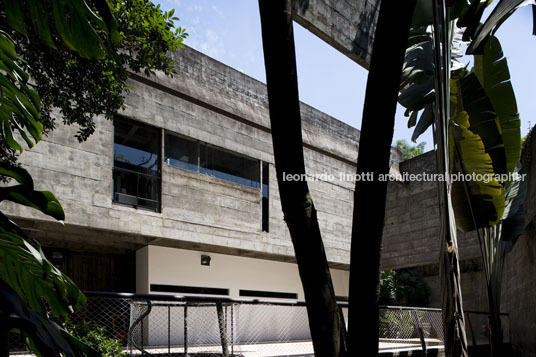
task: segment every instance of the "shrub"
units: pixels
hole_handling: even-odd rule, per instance
[[[92,321],[86,322],[76,323],[69,321],[66,326],[66,329],[73,335],[94,349],[100,354],[105,357],[123,357],[127,355],[123,353],[123,349],[121,341],[116,339],[111,338],[106,335],[106,328]]]

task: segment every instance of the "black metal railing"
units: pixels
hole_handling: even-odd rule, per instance
[[[85,292],[89,302],[71,317],[73,322],[92,321],[105,328],[107,336],[121,341],[126,351],[131,355],[178,356],[204,356],[208,355],[231,356],[266,356],[313,355],[305,302],[293,302],[147,294]],[[401,351],[417,351],[442,350],[444,341],[440,309],[390,306],[380,306],[380,353],[397,353]],[[489,344],[488,313],[466,310],[467,333],[470,346]],[[509,314],[502,314],[505,342],[509,342]],[[14,338],[10,340],[10,350],[21,350],[21,344]],[[340,304],[343,315],[347,319],[348,304]]]

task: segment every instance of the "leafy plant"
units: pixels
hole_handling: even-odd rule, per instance
[[[397,141],[397,148],[401,153],[404,159],[410,159],[412,158],[423,154],[425,145],[426,145],[426,142],[422,142],[415,146],[411,146],[406,140],[402,139]]]
[[[127,83],[129,72],[151,75],[160,70],[171,76],[174,71],[173,59],[168,54],[182,47],[187,34],[183,28],[174,28],[174,21],[178,20],[172,11],[162,11],[159,6],[145,0],[111,0],[109,8],[105,0],[87,1],[77,0],[72,2],[63,0],[51,0],[34,2],[41,6],[38,25],[32,20],[37,18],[27,16],[19,19],[24,26],[24,32],[20,32],[20,26],[14,29],[7,20],[11,17],[10,4],[20,2],[16,0],[0,2],[0,29],[13,39],[17,53],[23,61],[20,65],[31,76],[34,89],[39,93],[42,130],[36,130],[39,134],[53,130],[56,125],[55,117],[62,118],[64,124],[77,124],[79,129],[76,135],[80,141],[86,140],[95,130],[94,117],[101,115],[111,120],[116,112],[124,107],[125,96],[131,88]],[[72,10],[69,14],[79,20],[83,19],[88,23],[75,29],[76,21],[69,21],[68,28],[56,21],[62,11]],[[3,134],[0,130],[0,156],[9,158],[13,164],[16,160],[15,150],[4,144]],[[78,8],[81,2],[84,9],[98,10],[103,20],[95,20],[95,11],[91,11],[91,16],[79,17]],[[107,7],[106,17],[101,13],[102,3]],[[54,20],[55,32],[45,20]],[[59,109],[60,115],[51,115],[55,108]],[[70,42],[63,42],[66,37]]]
[[[430,293],[430,289],[420,273],[414,269],[402,269],[398,271],[392,270],[384,271],[381,273],[380,288],[380,304],[388,305],[407,306],[419,306],[421,307],[428,306]]]
[[[97,324],[94,321],[75,323],[69,320],[66,324],[66,330],[86,344],[91,347],[101,355],[105,357],[122,357],[127,355],[123,351],[123,349],[121,341],[116,339],[111,338],[106,335],[106,328]]]
[[[103,113],[103,107],[92,108],[93,91],[105,87],[104,92],[113,101],[104,103],[111,111],[122,106],[122,91],[125,85],[127,64],[136,70],[142,68],[171,70],[172,61],[165,56],[166,48],[177,48],[185,34],[183,30],[172,35],[166,32],[172,25],[172,13],[161,14],[159,8],[146,1],[129,1],[146,7],[145,15],[153,16],[151,21],[141,21],[144,30],[154,30],[157,36],[142,32],[147,37],[131,39],[141,42],[143,48],[131,47],[118,54],[120,41],[125,32],[117,32],[118,24],[105,0],[76,0],[70,1],[60,0],[38,1],[4,0],[0,5],[0,148],[2,158],[0,162],[0,178],[16,184],[0,188],[0,201],[9,201],[36,209],[60,221],[64,219],[63,209],[53,194],[47,191],[36,191],[30,173],[11,164],[15,162],[14,152],[23,150],[20,140],[13,132],[17,132],[30,148],[41,139],[43,129],[52,129],[50,110],[57,105],[67,117],[67,122],[72,123],[82,118],[82,128],[93,128],[92,122],[83,122],[85,110],[89,112],[89,120],[95,114]],[[64,275],[47,260],[38,242],[30,238],[0,211],[0,356],[8,355],[7,334],[10,330],[23,336],[34,353],[43,356],[92,356],[100,354],[60,326],[68,314],[85,302],[85,297],[71,280]],[[114,353],[113,343],[100,338],[101,330],[88,335]],[[134,20],[135,14],[131,13],[128,31],[140,34],[140,28]],[[178,46],[152,46],[159,39],[158,34],[162,34],[164,43]],[[97,77],[91,78],[81,68],[90,68]],[[116,73],[124,74],[123,81],[114,77]],[[54,19],[55,33],[52,29],[50,19]]]

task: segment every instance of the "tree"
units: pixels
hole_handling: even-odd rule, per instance
[[[35,191],[33,180],[27,171],[11,164],[15,160],[14,153],[22,150],[21,138],[30,148],[41,139],[43,130],[51,130],[50,112],[57,104],[65,117],[67,123],[76,122],[82,126],[80,140],[92,132],[92,116],[104,113],[102,107],[88,109],[92,85],[101,89],[96,81],[108,78],[101,93],[103,100],[109,100],[110,109],[122,107],[122,90],[125,86],[127,65],[134,70],[144,69],[148,74],[154,69],[162,69],[169,74],[173,63],[160,51],[180,43],[185,35],[183,30],[172,32],[172,13],[163,14],[149,2],[139,1],[116,2],[113,9],[124,16],[124,31],[118,32],[117,23],[105,0],[94,0],[89,4],[82,0],[63,1],[59,0],[28,2],[13,0],[0,3],[2,23],[0,33],[0,119],[2,123],[0,142],[2,153],[0,164],[0,177],[17,183],[0,188],[0,201],[10,201],[37,209],[58,220],[64,220],[63,208],[53,194],[47,191]],[[30,238],[0,211],[0,356],[9,356],[7,334],[12,329],[26,338],[32,350],[38,355],[51,356],[99,355],[61,326],[68,314],[85,302],[85,297],[71,280],[63,274],[46,259],[38,242]],[[51,88],[66,96],[57,98],[52,95],[42,102],[34,87],[43,92]],[[83,66],[93,68],[94,77],[84,78]],[[140,40],[144,46],[137,48],[135,36],[144,34],[149,37]],[[18,48],[26,57],[26,61],[16,56]],[[53,18],[56,31],[52,31],[48,17]],[[86,87],[80,84],[85,78],[91,83]],[[135,11],[141,11],[147,18],[137,16]],[[71,72],[77,65],[82,72]],[[38,53],[52,57],[47,59],[41,58]],[[115,84],[113,75],[121,76]],[[76,86],[84,88],[77,92]],[[90,114],[85,118],[86,109]]]
[[[373,181],[357,180],[355,186],[351,240],[348,337],[350,355],[376,356],[379,350],[379,292],[382,239],[384,223],[387,187],[387,182],[379,180],[380,175],[387,175],[389,171],[391,143],[393,138],[396,108],[405,50],[408,40],[411,22],[417,1],[381,1],[367,82],[363,112],[356,174],[372,173]],[[365,260],[363,252],[368,256]]]
[[[424,148],[426,144],[426,142],[422,142],[415,146],[411,146],[406,140],[402,139],[397,141],[397,145],[396,146],[397,148],[401,153],[404,159],[410,159],[423,154],[424,152]]]
[[[411,111],[410,123],[415,126],[417,111],[424,109],[413,135],[413,141],[433,122],[431,108],[450,103],[450,115],[444,119],[448,123],[449,135],[452,139],[447,158],[452,164],[447,172],[480,175],[486,178],[459,181],[452,184],[452,202],[458,228],[465,231],[476,230],[479,238],[488,293],[488,303],[491,315],[490,321],[492,356],[501,356],[502,333],[500,323],[500,285],[505,248],[503,241],[519,232],[520,211],[518,202],[524,200],[522,184],[499,179],[493,175],[509,174],[513,172],[520,157],[521,146],[520,133],[520,123],[507,65],[498,41],[492,34],[524,2],[501,0],[482,26],[478,26],[484,11],[490,2],[473,1],[457,23],[464,30],[457,30],[454,37],[444,36],[442,44],[434,47],[450,48],[455,43],[472,40],[466,52],[475,54],[475,65],[471,73],[453,57],[454,66],[450,71],[452,87],[434,98],[434,87],[430,79],[438,62],[433,63],[432,58],[431,38],[425,28],[414,31],[414,43],[408,49],[402,86],[403,91],[399,98],[401,104]],[[461,56],[461,51],[453,51],[454,57]]]
[[[290,4],[289,0],[259,0],[269,104],[269,110],[276,172],[283,214],[289,230],[293,245],[304,292],[314,350],[317,356],[345,356],[345,328],[336,301],[328,263],[323,244],[315,207],[306,181],[289,181],[282,178],[287,174],[305,174],[301,125],[293,32]]]
[[[283,173],[301,174],[305,173],[297,83],[290,3],[286,0],[259,0],[260,7],[274,155],[283,211],[294,246],[300,275],[304,289],[315,353],[320,356],[337,356],[346,354],[344,342],[344,328],[339,320],[331,279],[314,207],[306,182],[287,182],[283,180]],[[359,153],[358,172],[372,172],[375,176],[388,173],[397,95],[404,52],[415,1],[400,2],[382,2],[367,89]],[[356,187],[355,206],[360,198],[367,199],[366,191],[374,191],[373,209],[361,207],[354,212],[354,230],[352,234],[353,257],[352,262],[350,306],[359,306],[360,314],[351,315],[349,323],[354,335],[347,342],[366,341],[358,345],[349,346],[348,354],[356,354],[358,347],[366,355],[376,355],[378,351],[378,306],[379,256],[385,204],[386,184],[376,182],[370,186]],[[358,244],[373,256],[372,269],[359,263]],[[378,116],[388,119],[387,125],[376,120]],[[358,285],[364,281],[364,293],[358,292]],[[367,306],[364,321],[362,313],[362,301]],[[393,39],[391,31],[392,26],[399,29]],[[366,334],[357,325],[367,325]],[[362,273],[371,270],[370,274]]]
[[[183,47],[182,43],[187,34],[183,28],[174,29],[174,11],[164,12],[159,6],[145,0],[110,0],[110,10],[116,20],[117,37],[105,36],[106,28],[98,25],[86,38],[97,36],[95,53],[85,49],[82,56],[67,46],[61,33],[48,31],[48,35],[44,35],[40,27],[24,26],[24,33],[18,27],[12,28],[7,5],[12,1],[0,1],[0,29],[12,38],[18,55],[23,61],[20,66],[26,70],[32,79],[34,89],[38,92],[41,99],[41,121],[44,135],[55,128],[56,122],[52,111],[57,107],[64,124],[75,124],[80,128],[76,135],[80,142],[86,140],[95,130],[94,117],[101,115],[111,120],[117,111],[124,107],[125,96],[131,88],[127,84],[129,72],[141,72],[148,76],[158,71],[171,76],[174,72],[173,60],[166,54]],[[15,151],[5,144],[4,134],[0,132],[0,155],[9,159],[13,164],[16,160]],[[40,16],[56,20],[55,1],[45,2]],[[28,11],[24,20],[28,24],[32,24],[30,17],[31,11]]]

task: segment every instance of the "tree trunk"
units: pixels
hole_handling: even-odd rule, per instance
[[[344,339],[345,331],[340,319],[327,260],[318,224],[316,211],[306,181],[302,180],[294,181],[286,180],[287,175],[304,175],[305,171],[296,67],[294,42],[290,3],[288,0],[259,0],[270,115],[275,165],[283,214],[288,227],[294,247],[296,258],[305,296],[313,345],[316,356],[344,356]]]
[[[503,348],[503,333],[501,324],[500,313],[500,308],[496,302],[494,298],[490,288],[488,286],[488,297],[489,313],[490,339],[491,357],[502,357],[503,355],[502,346]]]
[[[348,354],[354,356],[374,356],[378,355],[379,315],[378,304],[381,249],[384,223],[387,180],[381,180],[381,175],[389,174],[391,145],[393,136],[397,99],[399,90],[401,73],[412,18],[416,0],[383,0],[381,2],[366,90],[357,164],[357,174],[372,174],[372,180],[356,180],[354,199],[353,224],[351,244],[350,289],[349,299],[350,307],[349,315]]]

